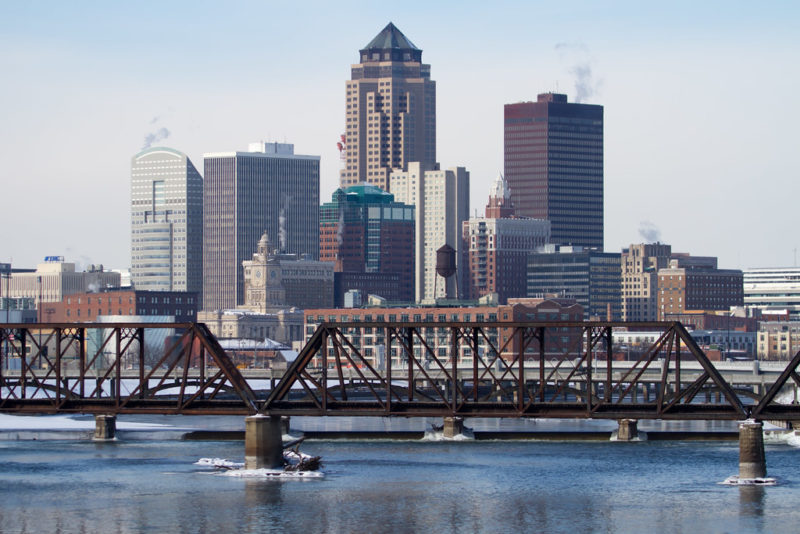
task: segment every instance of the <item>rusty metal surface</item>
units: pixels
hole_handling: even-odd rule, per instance
[[[326,415],[518,417],[677,419],[745,419],[752,408],[744,404],[679,322],[550,322],[489,322],[322,323],[261,408],[262,413],[276,415]],[[615,328],[659,331],[659,338],[641,350],[636,363],[624,372],[614,372],[611,360],[615,354],[612,332]],[[367,336],[378,337],[386,355],[383,364],[372,354],[367,354],[357,341]],[[691,374],[681,368],[682,357],[700,363],[701,372]],[[464,356],[464,347],[472,357]]]
[[[257,402],[254,393],[215,339],[203,325],[188,323],[78,323],[74,324],[0,324],[0,411],[38,413],[145,413],[178,414],[252,414],[257,412]]]
[[[275,415],[481,417],[735,420],[749,418],[800,421],[800,405],[776,401],[790,388],[800,388],[800,352],[763,396],[741,387],[733,389],[680,323],[554,322],[397,322],[322,323],[266,399],[259,398],[204,324],[100,323],[0,325],[0,412],[51,413],[128,413],[249,415],[259,413]],[[631,360],[620,366],[621,348],[614,345],[614,330],[658,332],[656,337],[633,351]]]

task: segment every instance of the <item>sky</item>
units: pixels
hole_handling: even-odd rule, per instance
[[[785,267],[797,265],[800,186],[800,68],[800,3],[787,1],[563,2],[518,1],[402,2],[188,2],[0,1],[0,188],[0,262],[12,262],[15,268],[33,267],[46,256],[60,255],[82,267],[93,263],[124,270],[130,263],[130,162],[148,142],[185,152],[202,174],[204,153],[247,149],[248,143],[261,140],[294,143],[296,153],[321,156],[321,201],[327,202],[338,184],[339,159],[336,142],[345,125],[345,83],[361,49],[391,21],[420,49],[437,85],[437,158],[443,167],[465,166],[471,175],[471,213],[483,214],[491,183],[503,169],[503,104],[534,100],[539,92],[565,92],[569,100],[604,105],[605,250],[617,252],[631,244],[659,240],[682,252],[718,257],[721,268]]]

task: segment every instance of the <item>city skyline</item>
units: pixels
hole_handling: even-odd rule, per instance
[[[422,51],[437,83],[437,158],[443,166],[464,165],[471,173],[471,213],[485,205],[487,189],[503,166],[503,107],[552,90],[567,94],[570,100],[605,106],[605,243],[607,252],[658,237],[676,250],[720,257],[721,268],[786,267],[796,263],[797,240],[784,237],[797,220],[789,200],[800,190],[792,160],[796,139],[793,129],[800,112],[792,103],[799,76],[790,67],[800,48],[795,35],[799,7],[787,2],[761,7],[744,3],[673,4],[659,7],[618,2],[609,8],[581,2],[565,7],[541,3],[463,4],[439,6],[410,2],[402,12],[373,5],[369,10],[348,9],[350,4],[309,3],[302,8],[245,4],[220,9],[212,4],[102,6],[79,2],[71,4],[4,5],[0,10],[0,43],[8,53],[0,60],[9,81],[0,88],[5,115],[0,133],[0,159],[4,164],[3,184],[14,191],[16,201],[3,207],[1,261],[31,268],[46,255],[57,254],[83,265],[101,263],[112,268],[130,267],[129,159],[146,145],[171,147],[188,155],[199,168],[203,153],[235,150],[256,139],[293,142],[298,153],[321,156],[320,198],[327,198],[338,185],[339,159],[335,144],[345,127],[343,83],[360,50],[391,21]]]

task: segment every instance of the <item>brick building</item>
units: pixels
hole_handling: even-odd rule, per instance
[[[199,300],[198,294],[193,292],[167,291],[154,291],[123,289],[109,289],[105,291],[86,293],[76,293],[65,296],[62,302],[42,303],[42,321],[54,323],[65,322],[95,322],[99,316],[167,316],[174,317],[176,322],[196,322]]]
[[[373,323],[411,322],[430,323],[430,327],[423,327],[420,333],[439,358],[447,358],[450,350],[448,328],[440,325],[449,322],[473,322],[582,321],[584,309],[572,299],[538,299],[520,298],[509,300],[507,304],[498,306],[382,308],[336,309],[305,309],[305,338],[307,343],[320,323],[353,322]],[[365,327],[350,334],[349,339],[374,366],[387,361],[386,344],[383,328]],[[545,340],[546,354],[552,356],[562,354],[566,349],[581,345],[581,329],[565,329],[560,331],[550,330]],[[517,338],[509,339],[511,329],[497,328],[488,332],[488,340],[500,350],[504,359],[511,360],[519,347]],[[457,365],[473,365],[473,349],[462,344],[459,349]],[[389,357],[393,366],[402,366],[401,351],[395,341]],[[482,337],[479,342],[479,354],[483,359],[491,358],[491,347]],[[529,346],[526,352],[526,359],[537,359],[539,354],[538,348]],[[416,356],[423,357],[421,346],[417,345],[415,351]],[[333,347],[328,347],[328,356],[334,357]],[[319,360],[314,365],[322,365]]]
[[[658,290],[659,320],[664,320],[668,315],[682,313],[688,310],[729,310],[731,306],[743,306],[744,302],[743,289],[743,275],[741,270],[719,269],[706,266],[694,267],[680,267],[681,261],[673,258],[670,262],[670,267],[658,270]]]
[[[483,218],[473,218],[463,223],[462,232],[463,270],[465,292],[464,298],[477,299],[490,293],[496,293],[500,303],[505,303],[509,298],[526,296],[527,287],[527,262],[528,254],[549,241],[550,231],[550,222],[542,219],[515,216],[508,185],[501,174],[493,184]]]

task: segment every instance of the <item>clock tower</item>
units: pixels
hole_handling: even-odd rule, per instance
[[[268,236],[265,231],[257,245],[257,252],[253,254],[252,259],[243,262],[244,274],[244,290],[245,298],[244,307],[257,312],[264,313],[270,308],[283,306],[285,302],[285,290],[282,281],[280,261],[270,251],[270,245]]]

